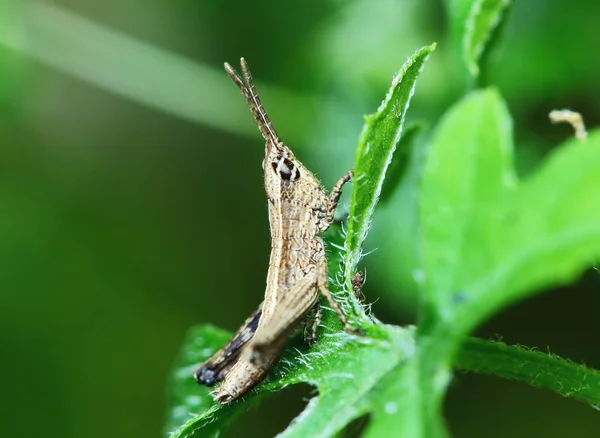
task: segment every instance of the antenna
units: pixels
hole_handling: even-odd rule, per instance
[[[244,79],[227,63],[224,64],[225,69],[228,74],[241,91],[253,115],[261,133],[265,140],[270,141],[276,144],[281,142],[276,132],[272,126],[271,122],[262,104],[259,96],[256,90],[254,82],[247,63],[244,58],[240,59],[241,68],[243,73]]]

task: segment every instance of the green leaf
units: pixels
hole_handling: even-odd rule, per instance
[[[415,87],[418,75],[429,55],[435,48],[435,43],[420,49],[405,63],[400,71],[393,79],[391,87],[376,113],[365,117],[365,124],[362,131],[356,153],[350,211],[345,247],[347,251],[344,258],[345,268],[344,280],[349,284],[354,273],[361,256],[361,248],[368,231],[370,222],[381,192],[386,172],[402,133],[403,122]]]
[[[441,123],[432,142],[428,161],[423,173],[421,203],[423,262],[426,279],[424,301],[430,318],[452,322],[455,331],[468,332],[489,315],[503,306],[533,294],[542,287],[564,284],[572,280],[600,254],[600,189],[600,131],[593,132],[584,146],[573,139],[557,150],[520,186],[513,170],[512,157],[511,122],[505,106],[495,91],[487,90],[471,94],[451,110]]]
[[[306,411],[279,437],[334,436],[327,429],[339,429],[353,419],[370,412],[371,416],[366,438],[388,437],[392,432],[400,436],[420,437],[422,426],[414,409],[419,396],[417,388],[410,382],[415,382],[414,339],[414,330],[385,326],[377,328],[376,340],[357,343],[343,334],[329,335],[319,347],[310,352],[290,351],[276,368],[269,380],[255,392],[264,394],[300,382],[309,382],[330,395],[310,402]],[[551,355],[521,347],[508,346],[499,342],[470,338],[465,342],[456,360],[455,367],[467,371],[494,375],[521,381],[594,405],[600,405],[600,372]],[[207,389],[197,385],[191,377],[192,370],[227,341],[230,335],[209,325],[191,329],[171,382],[172,395],[167,430],[172,432],[171,438],[193,436],[218,437],[248,405],[242,402],[226,406],[213,406]],[[355,368],[368,367],[368,371],[353,379]],[[190,416],[202,409],[206,410],[195,418]],[[257,395],[246,397],[256,402]]]
[[[490,210],[517,182],[512,170],[512,129],[510,117],[504,104],[494,90],[470,94],[446,114],[435,131],[423,172],[421,186],[421,203],[422,267],[426,278],[424,299],[427,310],[435,306],[435,318],[444,319],[443,313],[457,300],[453,294],[461,290],[461,283],[488,268],[484,263],[487,251],[482,254],[481,249],[487,247],[487,237],[481,218],[489,214]],[[465,263],[473,264],[466,268]]]
[[[409,161],[409,157],[413,149],[416,139],[425,127],[425,123],[420,122],[418,123],[412,123],[403,129],[402,135],[397,146],[396,151],[392,156],[392,160],[388,167],[383,184],[379,201],[380,205],[390,199],[400,184],[407,168]]]
[[[443,394],[449,378],[451,362],[465,336],[486,318],[508,304],[536,293],[543,287],[564,284],[572,280],[584,270],[600,252],[600,156],[600,131],[591,135],[586,146],[571,141],[557,151],[526,181],[519,185],[513,171],[512,158],[511,123],[506,107],[494,89],[470,94],[450,110],[440,123],[432,140],[427,162],[423,172],[421,194],[421,249],[424,278],[421,313],[417,339],[420,367],[420,386],[423,418],[426,424],[432,424],[439,416]]]
[[[475,80],[479,77],[481,68],[480,64],[485,52],[491,45],[493,41],[492,36],[506,14],[506,11],[512,0],[448,0],[448,10],[455,48],[461,59],[469,75]]]
[[[355,337],[342,332],[325,334],[317,345],[310,349],[303,347],[288,350],[282,359],[261,385],[243,400],[227,405],[215,405],[211,408],[207,389],[197,385],[191,376],[193,369],[210,355],[227,340],[227,336],[211,327],[201,327],[192,330],[184,348],[184,352],[175,372],[172,384],[175,394],[169,420],[169,430],[173,431],[171,438],[189,437],[198,431],[198,436],[206,437],[219,436],[242,409],[246,409],[249,402],[255,402],[259,394],[279,390],[289,385],[305,382],[317,386],[320,395],[312,400],[302,414],[279,436],[284,437],[332,437],[352,420],[370,412],[381,403],[380,394],[386,387],[377,384],[388,375],[397,373],[414,350],[414,330],[385,326],[368,328],[369,337]],[[200,414],[183,423],[190,412]]]

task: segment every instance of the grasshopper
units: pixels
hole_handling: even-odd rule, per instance
[[[265,157],[263,162],[264,182],[267,198],[272,246],[264,301],[235,334],[229,343],[196,370],[194,376],[198,383],[210,386],[222,381],[221,385],[211,393],[216,401],[223,403],[234,401],[248,392],[263,378],[281,354],[286,340],[297,323],[317,304],[320,290],[347,330],[354,333],[361,332],[351,326],[328,288],[327,262],[324,243],[319,234],[329,228],[334,220],[334,215],[343,187],[352,177],[352,170],[346,173],[334,186],[329,195],[317,178],[296,158],[292,152],[280,139],[273,127],[256,91],[252,77],[246,61],[242,58],[241,63],[243,78],[226,62],[225,69],[244,97],[265,140]],[[312,333],[313,340],[320,321],[320,307],[317,307]]]

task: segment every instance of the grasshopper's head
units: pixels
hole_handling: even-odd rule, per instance
[[[326,201],[320,184],[316,177],[303,165],[295,157],[289,148],[281,141],[273,127],[256,91],[252,77],[247,64],[242,57],[241,62],[243,78],[226,62],[225,70],[241,91],[253,115],[261,133],[265,140],[265,157],[263,164],[266,191],[269,199],[294,199],[294,201],[310,207],[314,205],[315,212]]]
[[[265,186],[268,198],[272,199],[281,198],[279,199],[293,198],[298,201],[301,200],[304,205],[319,204],[323,203],[320,197],[322,190],[320,183],[316,177],[297,159],[289,148],[281,142],[276,143],[267,141],[265,147],[265,158],[263,162],[263,167]]]

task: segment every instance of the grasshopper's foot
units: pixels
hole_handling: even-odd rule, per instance
[[[215,390],[210,392],[210,394],[216,402],[223,403],[221,404],[226,404],[232,402],[235,398],[234,396],[226,391],[219,388]]]

